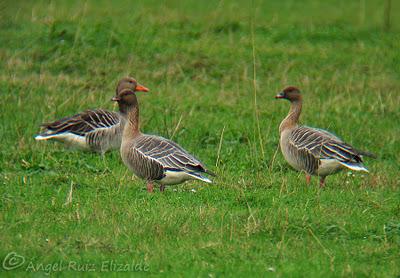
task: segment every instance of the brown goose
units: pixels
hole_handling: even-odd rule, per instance
[[[81,149],[104,153],[109,150],[120,148],[123,128],[122,121],[121,123],[122,118],[119,113],[100,109],[94,110],[87,110],[72,116],[63,118],[54,122],[41,124],[45,131],[34,138],[37,140],[53,140],[61,142],[67,145]],[[136,81],[131,77],[125,77],[119,81],[116,90],[116,94],[125,89],[133,89],[140,90],[140,87],[137,87]]]
[[[126,166],[137,176],[147,181],[147,192],[153,192],[153,182],[160,183],[160,191],[164,191],[166,185],[178,184],[186,181],[195,179],[210,183],[210,179],[203,175],[205,173],[214,175],[211,171],[207,170],[202,163],[174,142],[158,136],[142,134],[139,128],[139,108],[135,90],[129,89],[124,89],[115,97],[111,100],[118,102],[121,114],[125,119],[124,131],[123,132],[121,148],[121,157]]]
[[[341,139],[325,130],[304,126],[300,126],[298,123],[302,107],[302,96],[299,90],[295,87],[287,87],[274,98],[280,99],[287,99],[291,102],[290,110],[287,116],[281,123],[279,128],[280,136],[280,144],[281,150],[285,158],[290,165],[297,170],[306,172],[307,184],[311,179],[311,175],[316,175],[320,177],[320,187],[324,186],[326,176],[333,174],[345,168],[356,171],[368,171],[363,164],[362,155],[367,156],[374,157],[374,155],[368,152],[358,151],[350,145],[342,141]]]

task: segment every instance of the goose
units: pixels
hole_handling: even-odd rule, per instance
[[[121,91],[118,96],[113,97],[112,100],[118,103],[121,115],[125,118],[125,122],[124,126],[120,151],[123,162],[135,175],[147,182],[147,192],[153,192],[154,182],[160,185],[159,189],[162,193],[167,185],[179,184],[189,180],[199,180],[208,183],[213,182],[203,174],[216,175],[206,168],[203,163],[189,153],[176,143],[172,141],[159,136],[140,133],[139,122],[139,107],[137,97],[135,92],[139,90],[135,89],[127,88]]]
[[[361,171],[368,172],[368,170],[363,164],[363,156],[376,157],[371,153],[357,150],[332,133],[322,129],[299,125],[299,119],[302,108],[302,96],[298,88],[290,86],[275,96],[276,99],[284,99],[289,100],[291,105],[289,113],[279,126],[280,140],[280,147],[285,160],[296,170],[305,172],[307,183],[310,183],[312,174],[320,178],[320,187],[324,187],[326,176],[336,173],[346,168],[355,171]]]
[[[44,130],[41,134],[34,136],[37,141],[50,140],[61,142],[69,146],[84,150],[87,150],[103,154],[109,150],[119,149],[121,144],[123,125],[122,119],[119,113],[102,109],[96,109],[92,110],[87,110],[83,112],[48,123],[45,123],[41,125]],[[119,80],[116,90],[116,94],[125,89],[132,89],[136,87],[136,90],[140,90],[136,83],[135,79],[131,77],[126,77]]]

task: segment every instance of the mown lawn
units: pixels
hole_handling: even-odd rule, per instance
[[[62,276],[103,275],[234,277],[396,277],[400,275],[400,124],[400,3],[392,0],[390,29],[384,27],[384,1],[373,0],[235,1],[122,1],[4,1],[0,3],[0,136],[0,242],[1,276],[57,274]],[[103,158],[95,154],[66,150],[60,145],[33,141],[41,123],[91,108],[117,109],[109,100],[114,94],[116,82],[125,75],[132,75],[152,92],[140,95],[142,131],[171,138],[196,155],[218,174],[213,185],[192,182],[168,188],[165,193],[147,194],[144,182],[134,178],[121,162],[118,152],[109,153]],[[370,175],[343,173],[328,177],[326,189],[319,189],[317,179],[308,187],[303,175],[290,169],[278,149],[278,125],[288,111],[288,104],[274,99],[275,94],[286,85],[296,85],[303,91],[305,100],[302,122],[333,131],[355,146],[376,153],[379,159],[365,159]],[[8,271],[6,263],[19,263],[24,256],[24,264]]]

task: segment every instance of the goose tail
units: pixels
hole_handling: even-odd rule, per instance
[[[214,177],[218,176],[212,171],[208,169],[205,169],[205,171],[203,171],[213,177]]]
[[[368,151],[356,150],[359,155],[372,158],[376,159],[377,157],[377,155],[373,153]]]
[[[191,172],[187,174],[189,174],[189,175],[198,180],[200,180],[204,182],[209,183],[211,184],[212,182],[213,181],[209,179],[209,178],[202,175],[198,173]]]
[[[369,172],[367,168],[361,164],[359,163],[342,162],[341,163],[342,165],[351,170],[356,171],[363,171],[368,173]]]
[[[44,134],[39,134],[34,137],[35,139],[35,140],[39,141],[52,139],[54,136],[54,134],[50,134],[42,133]]]

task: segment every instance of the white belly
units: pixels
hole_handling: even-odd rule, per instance
[[[180,171],[168,171],[168,169],[165,173],[165,177],[158,181],[159,183],[169,185],[177,184],[185,182],[185,181],[194,179],[192,176],[187,174],[187,173]]]
[[[326,176],[337,172],[344,168],[342,164],[340,164],[337,160],[333,159],[321,159],[321,163],[318,169],[318,175],[321,176]]]
[[[35,139],[38,140],[55,140],[63,143],[67,145],[67,146],[88,150],[89,148],[86,142],[86,141],[85,137],[71,133],[60,133],[62,134],[57,134],[50,136],[42,137],[45,139],[39,138]]]

